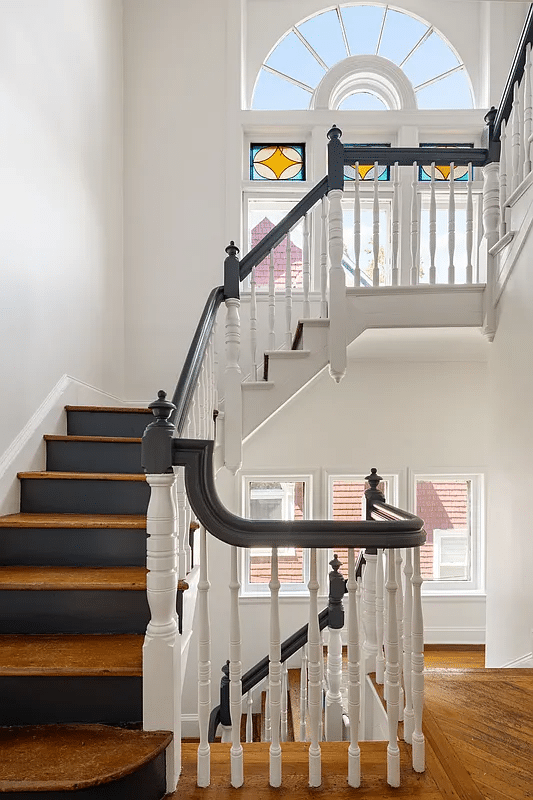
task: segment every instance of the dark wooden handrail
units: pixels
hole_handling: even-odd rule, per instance
[[[408,166],[414,164],[430,164],[434,162],[440,164],[449,164],[453,162],[456,166],[466,166],[471,163],[473,167],[484,166],[487,162],[488,150],[484,148],[448,147],[366,147],[344,144],[344,163],[352,165],[357,162],[366,164],[376,162],[380,165],[393,165],[397,163],[401,166]]]
[[[501,127],[503,120],[507,121],[511,112],[513,101],[514,84],[522,78],[524,71],[526,56],[526,48],[528,43],[533,43],[533,3],[530,6],[515,53],[512,64],[502,95],[495,118],[492,133],[492,138],[495,142],[500,140]]]

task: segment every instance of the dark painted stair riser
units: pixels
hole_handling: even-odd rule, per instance
[[[146,562],[146,531],[142,529],[102,528],[93,529],[87,528],[4,528],[0,530],[1,554],[1,563],[7,566],[25,565],[30,566],[92,566],[96,567],[125,566],[144,566]]]
[[[98,411],[75,411],[67,410],[67,434],[71,435],[123,437],[141,437],[147,425],[154,420],[151,413],[146,413]]]
[[[160,800],[166,795],[166,787],[165,752],[160,755],[133,773],[115,781],[87,788],[64,791],[40,792],[17,792],[9,794],[9,800]]]
[[[142,473],[141,462],[141,444],[137,442],[104,442],[62,441],[52,440],[46,442],[47,452],[47,470],[51,471],[111,473],[131,473],[138,474]]]
[[[100,723],[117,725],[139,723],[142,719],[142,678],[133,676],[5,676],[0,679],[0,726],[65,723]]]
[[[78,479],[52,479],[22,478],[21,482],[21,513],[70,513],[103,514],[146,514],[149,498],[149,486],[145,481]]]

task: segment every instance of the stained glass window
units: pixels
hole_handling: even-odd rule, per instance
[[[250,144],[250,180],[260,180],[276,181],[280,180],[305,181],[305,144]]]
[[[447,149],[448,148],[471,148],[475,145],[471,143],[449,143],[445,144],[425,143],[421,143],[419,147],[431,147]],[[450,181],[450,165],[439,165],[435,164],[435,181]],[[469,169],[466,164],[461,166],[455,166],[453,180],[456,181],[467,181],[469,176]],[[431,180],[431,165],[421,165],[419,168],[419,181],[426,182]]]
[[[373,181],[375,173],[374,163],[366,164],[359,163],[359,181]],[[390,167],[386,165],[378,165],[378,181],[390,181]],[[356,164],[346,165],[344,168],[344,179],[347,181],[354,181]],[[362,144],[356,144],[350,145],[356,147],[390,147],[390,143],[381,143],[371,144],[366,143]]]

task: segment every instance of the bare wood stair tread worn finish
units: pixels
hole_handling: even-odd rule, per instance
[[[55,514],[19,513],[0,516],[0,528],[73,528],[106,529],[104,528],[146,529],[146,515],[78,514]]]
[[[21,472],[16,476],[20,479],[35,479],[72,480],[96,480],[119,481],[133,481],[144,482],[145,478],[144,474],[127,473],[99,473],[77,472],[43,471],[37,471],[33,472]]]
[[[132,634],[93,634],[85,635],[81,634],[25,635],[0,635],[0,676],[52,675],[73,676],[142,676],[142,652],[143,636]]]
[[[95,412],[99,413],[104,412],[114,412],[123,414],[126,413],[135,413],[137,414],[142,413],[153,416],[153,412],[147,407],[133,407],[97,406],[82,406],[68,405],[64,407],[66,411],[72,411]]]
[[[0,568],[0,589],[21,590],[130,590],[146,591],[146,569],[142,567],[59,567],[55,566],[45,567],[10,566]]]
[[[87,788],[111,782],[130,774],[164,751],[172,739],[171,733],[163,731],[139,731],[100,725],[66,725],[62,726],[30,726],[23,728],[0,728],[0,748],[2,755],[0,762],[0,792],[66,791]]]
[[[45,435],[43,440],[54,442],[91,442],[114,443],[131,443],[138,444],[142,442],[142,438],[138,437],[122,437],[78,435]]]

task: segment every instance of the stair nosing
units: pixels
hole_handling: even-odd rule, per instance
[[[85,406],[65,405],[65,411],[78,411],[99,413],[103,412],[124,413],[140,413],[152,415],[152,410],[146,407],[113,407]]]
[[[0,590],[7,591],[146,591],[146,578],[147,570],[143,567],[81,567],[59,566],[39,567],[20,565],[16,566],[0,567]],[[12,578],[11,583],[5,579],[11,572]]]
[[[146,515],[74,514],[34,513],[25,512],[0,516],[0,529],[7,528],[18,528],[22,529],[47,528],[72,529],[82,528],[87,529],[110,529],[117,528],[121,529],[144,530],[146,526]]]
[[[297,350],[283,350],[265,351],[265,356],[269,357],[269,360],[278,358],[283,359],[302,358],[311,355],[311,350],[295,349]]]
[[[44,441],[51,441],[74,442],[91,442],[114,443],[133,443],[137,444],[142,442],[142,437],[113,437],[99,436],[77,435],[44,435]]]
[[[61,480],[99,480],[122,481],[136,481],[145,482],[146,480],[144,473],[109,473],[87,472],[77,472],[47,471],[43,471],[21,472],[17,473],[17,477],[22,480],[42,480],[54,479]]]
[[[252,389],[262,388],[271,389],[275,387],[275,383],[272,381],[268,381],[261,380],[257,381],[245,381],[240,385],[244,388],[254,388]]]

